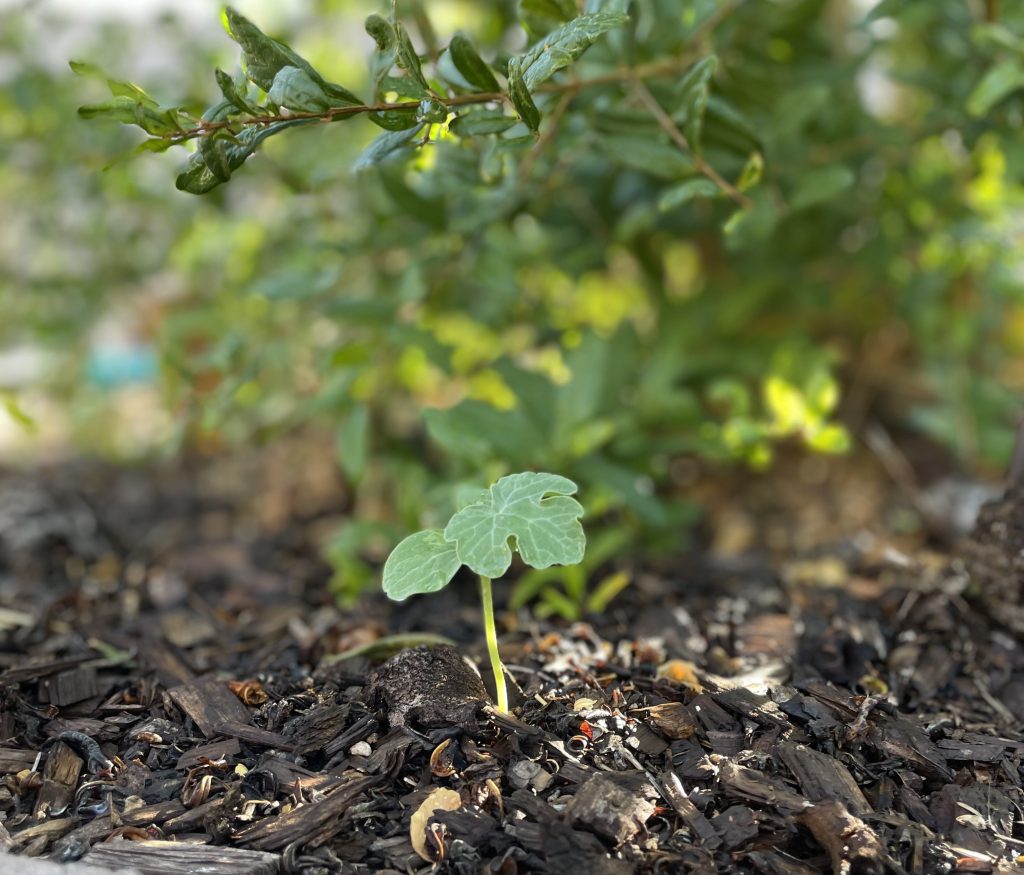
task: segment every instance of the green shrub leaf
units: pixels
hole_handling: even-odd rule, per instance
[[[376,165],[393,154],[409,147],[414,141],[422,127],[422,123],[417,122],[414,127],[403,130],[391,131],[380,135],[373,140],[355,163],[353,168],[356,172],[365,170]]]
[[[471,42],[459,32],[452,39],[449,45],[449,53],[452,61],[458,71],[470,85],[483,92],[496,92],[500,90],[499,85],[491,69],[482,59]]]
[[[422,71],[419,58],[406,29],[400,22],[394,22],[394,29],[397,41],[397,64],[406,71],[409,75],[426,93],[429,89],[427,81]]]
[[[333,96],[305,70],[294,66],[285,66],[277,72],[267,96],[276,104],[298,112],[323,112],[332,108],[352,105],[350,101]]]
[[[331,97],[339,101],[339,105],[359,105],[363,101],[343,87],[328,82],[304,59],[285,44],[271,38],[265,34],[249,20],[228,6],[224,13],[226,26],[229,34],[242,49],[243,54],[242,63],[247,78],[264,91],[270,92],[277,74],[286,67],[294,67],[303,71]]]
[[[446,540],[441,530],[433,529],[419,532],[406,538],[398,544],[388,557],[383,570],[383,588],[388,597],[400,602],[412,595],[438,591],[447,585],[462,564],[457,556],[455,545]]]
[[[583,507],[571,497],[577,490],[576,483],[566,478],[555,474],[526,472],[503,477],[495,483],[479,501],[456,512],[444,530],[444,539],[454,543],[459,561],[481,576],[494,578],[506,573],[512,558],[512,540],[525,563],[535,568],[545,568],[555,564],[570,565],[582,561],[585,548],[585,537],[580,520],[583,514]]]
[[[532,90],[578,58],[604,33],[626,23],[630,19],[624,14],[603,12],[580,16],[551,32],[520,58],[520,66],[526,88]]]
[[[997,64],[988,70],[969,95],[966,106],[969,114],[975,117],[985,116],[996,104],[1012,93],[1024,87],[1024,62],[1015,58]]]
[[[508,69],[509,95],[522,121],[533,131],[538,131],[541,117],[540,113],[533,101],[523,76],[521,58],[512,58],[509,62]]]

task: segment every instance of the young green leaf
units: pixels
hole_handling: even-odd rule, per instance
[[[375,12],[367,18],[364,25],[366,31],[374,40],[376,44],[376,50],[370,58],[370,81],[372,85],[372,100],[380,101],[383,93],[382,82],[389,74],[395,63],[397,55],[396,43],[397,39],[391,22]]]
[[[703,117],[708,103],[711,80],[718,66],[717,56],[709,55],[692,66],[683,77],[678,87],[679,97],[679,108],[673,115],[674,120],[682,127],[683,132],[692,148],[699,149]]]
[[[662,212],[669,212],[697,198],[715,198],[720,192],[718,186],[712,181],[702,177],[687,180],[666,189],[658,199],[658,209]]]
[[[504,114],[499,110],[482,110],[478,111],[469,111],[460,115],[449,124],[450,131],[460,137],[468,137],[502,133],[517,123],[515,118]]]
[[[107,116],[114,120],[124,124],[135,125],[151,135],[160,136],[173,135],[181,131],[181,126],[177,119],[177,111],[173,109],[155,109],[147,103],[125,95],[119,95],[104,103],[84,105],[78,108],[79,117],[88,118]]]
[[[403,69],[420,85],[425,92],[430,90],[421,68],[420,61],[407,31],[399,21],[393,24],[397,42],[397,63]]]
[[[406,538],[398,544],[388,557],[383,570],[383,588],[388,597],[400,602],[412,595],[438,591],[447,585],[462,564],[457,555],[455,545],[446,540],[441,530],[432,529],[419,532]]]
[[[524,80],[522,70],[522,58],[514,58],[509,59],[508,71],[509,95],[523,122],[533,131],[538,131],[541,117],[539,111],[534,103]]]
[[[376,137],[364,151],[354,164],[353,169],[358,172],[374,166],[393,154],[408,147],[422,128],[422,123],[417,123],[414,127],[406,130],[390,131]]]
[[[451,40],[448,49],[452,61],[458,71],[470,85],[483,92],[497,92],[501,89],[491,69],[482,59],[471,42],[462,33],[457,33]]]
[[[176,187],[180,190],[194,194],[205,194],[225,181],[225,177],[242,165],[263,140],[289,127],[309,123],[305,118],[272,123],[262,128],[251,127],[244,129],[232,142],[221,140],[224,144],[222,153],[214,157],[212,167],[209,159],[209,153],[201,149],[193,154],[183,170],[176,179]],[[226,164],[221,161],[222,156]]]
[[[204,163],[215,178],[221,183],[229,181],[233,169],[228,154],[228,150],[231,145],[230,141],[218,136],[208,136],[199,140],[198,149]]]
[[[333,108],[353,105],[350,101],[333,96],[326,91],[321,82],[317,82],[306,70],[293,66],[284,66],[276,74],[268,94],[269,99],[279,105],[298,112],[323,112]]]
[[[153,136],[168,136],[182,131],[177,108],[160,107],[159,103],[137,85],[108,77],[98,66],[87,62],[71,61],[69,66],[76,75],[104,79],[113,99],[104,103],[85,105],[78,108],[78,115],[83,118],[106,116],[123,124],[136,125]]]
[[[295,67],[305,72],[329,96],[340,103],[336,105],[358,105],[363,102],[355,95],[341,86],[328,82],[304,59],[285,44],[270,38],[250,21],[230,7],[226,7],[224,14],[228,34],[239,44],[243,53],[242,63],[245,74],[254,84],[268,92],[273,88],[275,78],[284,67]]]
[[[759,184],[763,175],[764,169],[764,161],[763,156],[760,151],[755,151],[750,156],[742,171],[739,179],[737,183],[737,189],[742,192],[749,191]]]
[[[520,58],[520,67],[527,91],[532,90],[581,56],[603,33],[627,23],[628,16],[618,13],[603,12],[580,16],[551,32]]]
[[[227,100],[240,111],[248,113],[253,115],[257,114],[255,109],[246,99],[236,84],[228,74],[222,70],[218,68],[215,71],[216,80],[225,99]]]
[[[458,511],[444,529],[444,539],[454,543],[459,561],[481,576],[489,578],[499,577],[507,571],[512,559],[511,539],[525,562],[536,569],[558,564],[568,565],[580,562],[584,555],[585,537],[580,520],[584,509],[572,496],[578,488],[570,479],[553,474],[527,472],[504,477],[493,484],[481,500]]]

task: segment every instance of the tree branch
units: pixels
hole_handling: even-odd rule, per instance
[[[295,112],[231,119],[219,122],[200,122],[193,127],[159,137],[177,144],[208,135],[220,130],[234,130],[247,127],[262,126],[284,121],[303,120],[326,122],[359,114],[393,111],[415,111],[419,106],[419,101],[403,101],[392,103],[363,104],[336,107],[320,112]],[[688,54],[678,58],[650,63],[633,68],[625,67],[587,79],[569,79],[542,85],[534,92],[540,94],[575,93],[586,88],[674,75],[684,70],[693,63],[694,57]],[[507,102],[508,98],[504,91],[461,95],[448,98],[435,98],[448,108],[496,102]]]
[[[753,202],[723,177],[694,150],[672,118],[667,114],[647,87],[641,80],[636,79],[634,83],[638,96],[661,127],[678,147],[693,158],[697,171],[715,183],[715,184],[742,208],[750,208]]]

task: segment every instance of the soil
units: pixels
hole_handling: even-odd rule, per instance
[[[507,587],[497,587],[502,652],[514,686],[512,715],[494,710],[474,584],[468,578],[433,596],[395,605],[374,594],[346,610],[332,603],[316,539],[346,506],[338,492],[281,487],[253,495],[253,467],[218,461],[187,467],[115,470],[93,465],[0,476],[0,852],[151,873],[589,872],[602,873],[920,873],[1021,871],[1023,858],[1024,650],[1021,646],[1021,490],[986,508],[972,534],[952,552],[924,528],[905,524],[917,502],[899,498],[883,476],[852,478],[846,503],[826,486],[862,460],[771,481],[752,482],[744,499],[733,485],[712,496],[702,546],[680,556],[617,564],[633,581],[604,615],[573,624],[500,609]],[[818,519],[819,541],[805,542],[818,493],[837,509]],[[759,495],[781,503],[791,491],[800,513],[765,513]]]

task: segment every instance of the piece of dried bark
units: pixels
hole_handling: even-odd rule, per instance
[[[800,822],[808,828],[818,842],[830,855],[834,875],[905,875],[904,870],[889,856],[877,835],[864,821],[848,812],[839,800],[814,804],[800,816]]]
[[[168,691],[169,696],[182,711],[188,715],[207,738],[217,735],[220,725],[227,722],[236,722],[247,723],[249,719],[249,711],[231,691],[225,682],[212,678],[203,678],[195,682],[178,686]]]
[[[584,828],[618,846],[639,832],[648,818],[654,813],[656,792],[642,771],[602,772],[594,775],[581,785],[567,807],[566,817],[571,826]]]

